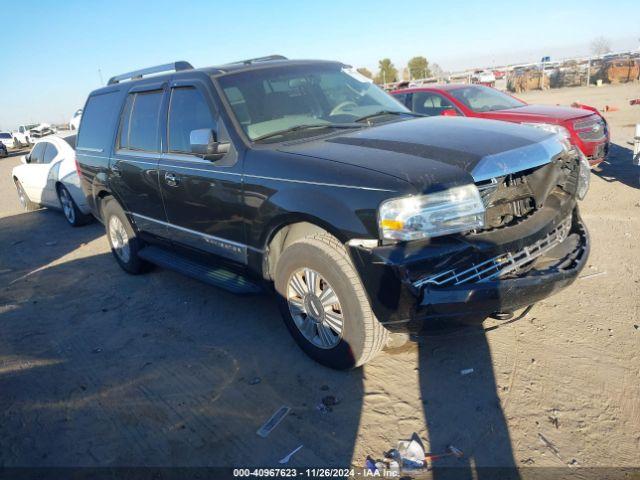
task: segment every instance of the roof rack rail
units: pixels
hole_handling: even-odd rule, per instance
[[[243,64],[250,65],[250,64],[269,61],[280,60],[289,60],[284,55],[272,55],[266,56],[247,59],[234,62],[232,62],[228,65]]]
[[[108,85],[119,83],[124,80],[131,80],[144,78],[143,76],[162,72],[192,70],[193,66],[189,63],[185,61],[177,61],[175,62],[156,66],[138,70],[111,77],[108,82]]]

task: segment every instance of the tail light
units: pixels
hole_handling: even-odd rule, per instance
[[[76,170],[79,180],[82,180],[82,176],[80,166],[78,160],[77,154],[75,154],[74,157],[75,166]]]

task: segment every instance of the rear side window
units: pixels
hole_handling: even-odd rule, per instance
[[[51,162],[55,157],[58,153],[58,151],[56,147],[52,144],[47,142],[46,145],[46,149],[44,153],[43,163],[47,164]]]
[[[30,160],[30,163],[35,164],[43,163],[44,152],[46,146],[46,142],[40,142],[35,145],[32,150],[29,156]]]
[[[131,94],[128,97],[121,121],[119,144],[120,148],[145,151],[159,151],[159,117],[163,93],[162,91],[155,91],[151,92],[143,92]]]
[[[87,102],[82,118],[78,136],[77,143],[79,149],[85,149],[102,151],[106,150],[110,147],[113,136],[113,127],[118,111],[119,104],[117,92],[110,92],[108,93],[90,96]]]
[[[190,144],[190,132],[197,129],[216,129],[216,124],[210,109],[203,96],[196,88],[190,87],[185,88],[175,88],[172,92],[169,113],[169,129],[168,133],[169,151],[176,152],[190,153],[191,149]]]

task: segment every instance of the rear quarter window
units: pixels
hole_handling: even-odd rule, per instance
[[[120,101],[120,96],[116,90],[112,92],[104,93],[90,96],[85,107],[82,118],[77,139],[77,148],[101,151],[107,151],[111,145],[113,137],[115,120],[118,114]]]

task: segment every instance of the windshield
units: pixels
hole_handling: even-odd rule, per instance
[[[525,103],[499,91],[492,88],[478,85],[464,87],[448,90],[451,95],[472,110],[478,112],[482,112],[495,111],[525,106]]]
[[[0,138],[6,138],[4,139],[12,138],[11,134],[7,133],[0,133]]]
[[[224,75],[219,81],[236,118],[249,138],[253,140],[269,137],[278,132],[295,131],[297,135],[316,135],[323,132],[323,128],[307,128],[313,126],[330,128],[347,127],[360,128],[364,125],[352,123],[381,111],[412,114],[404,106],[373,84],[370,80],[354,71],[336,64],[275,67]]]

